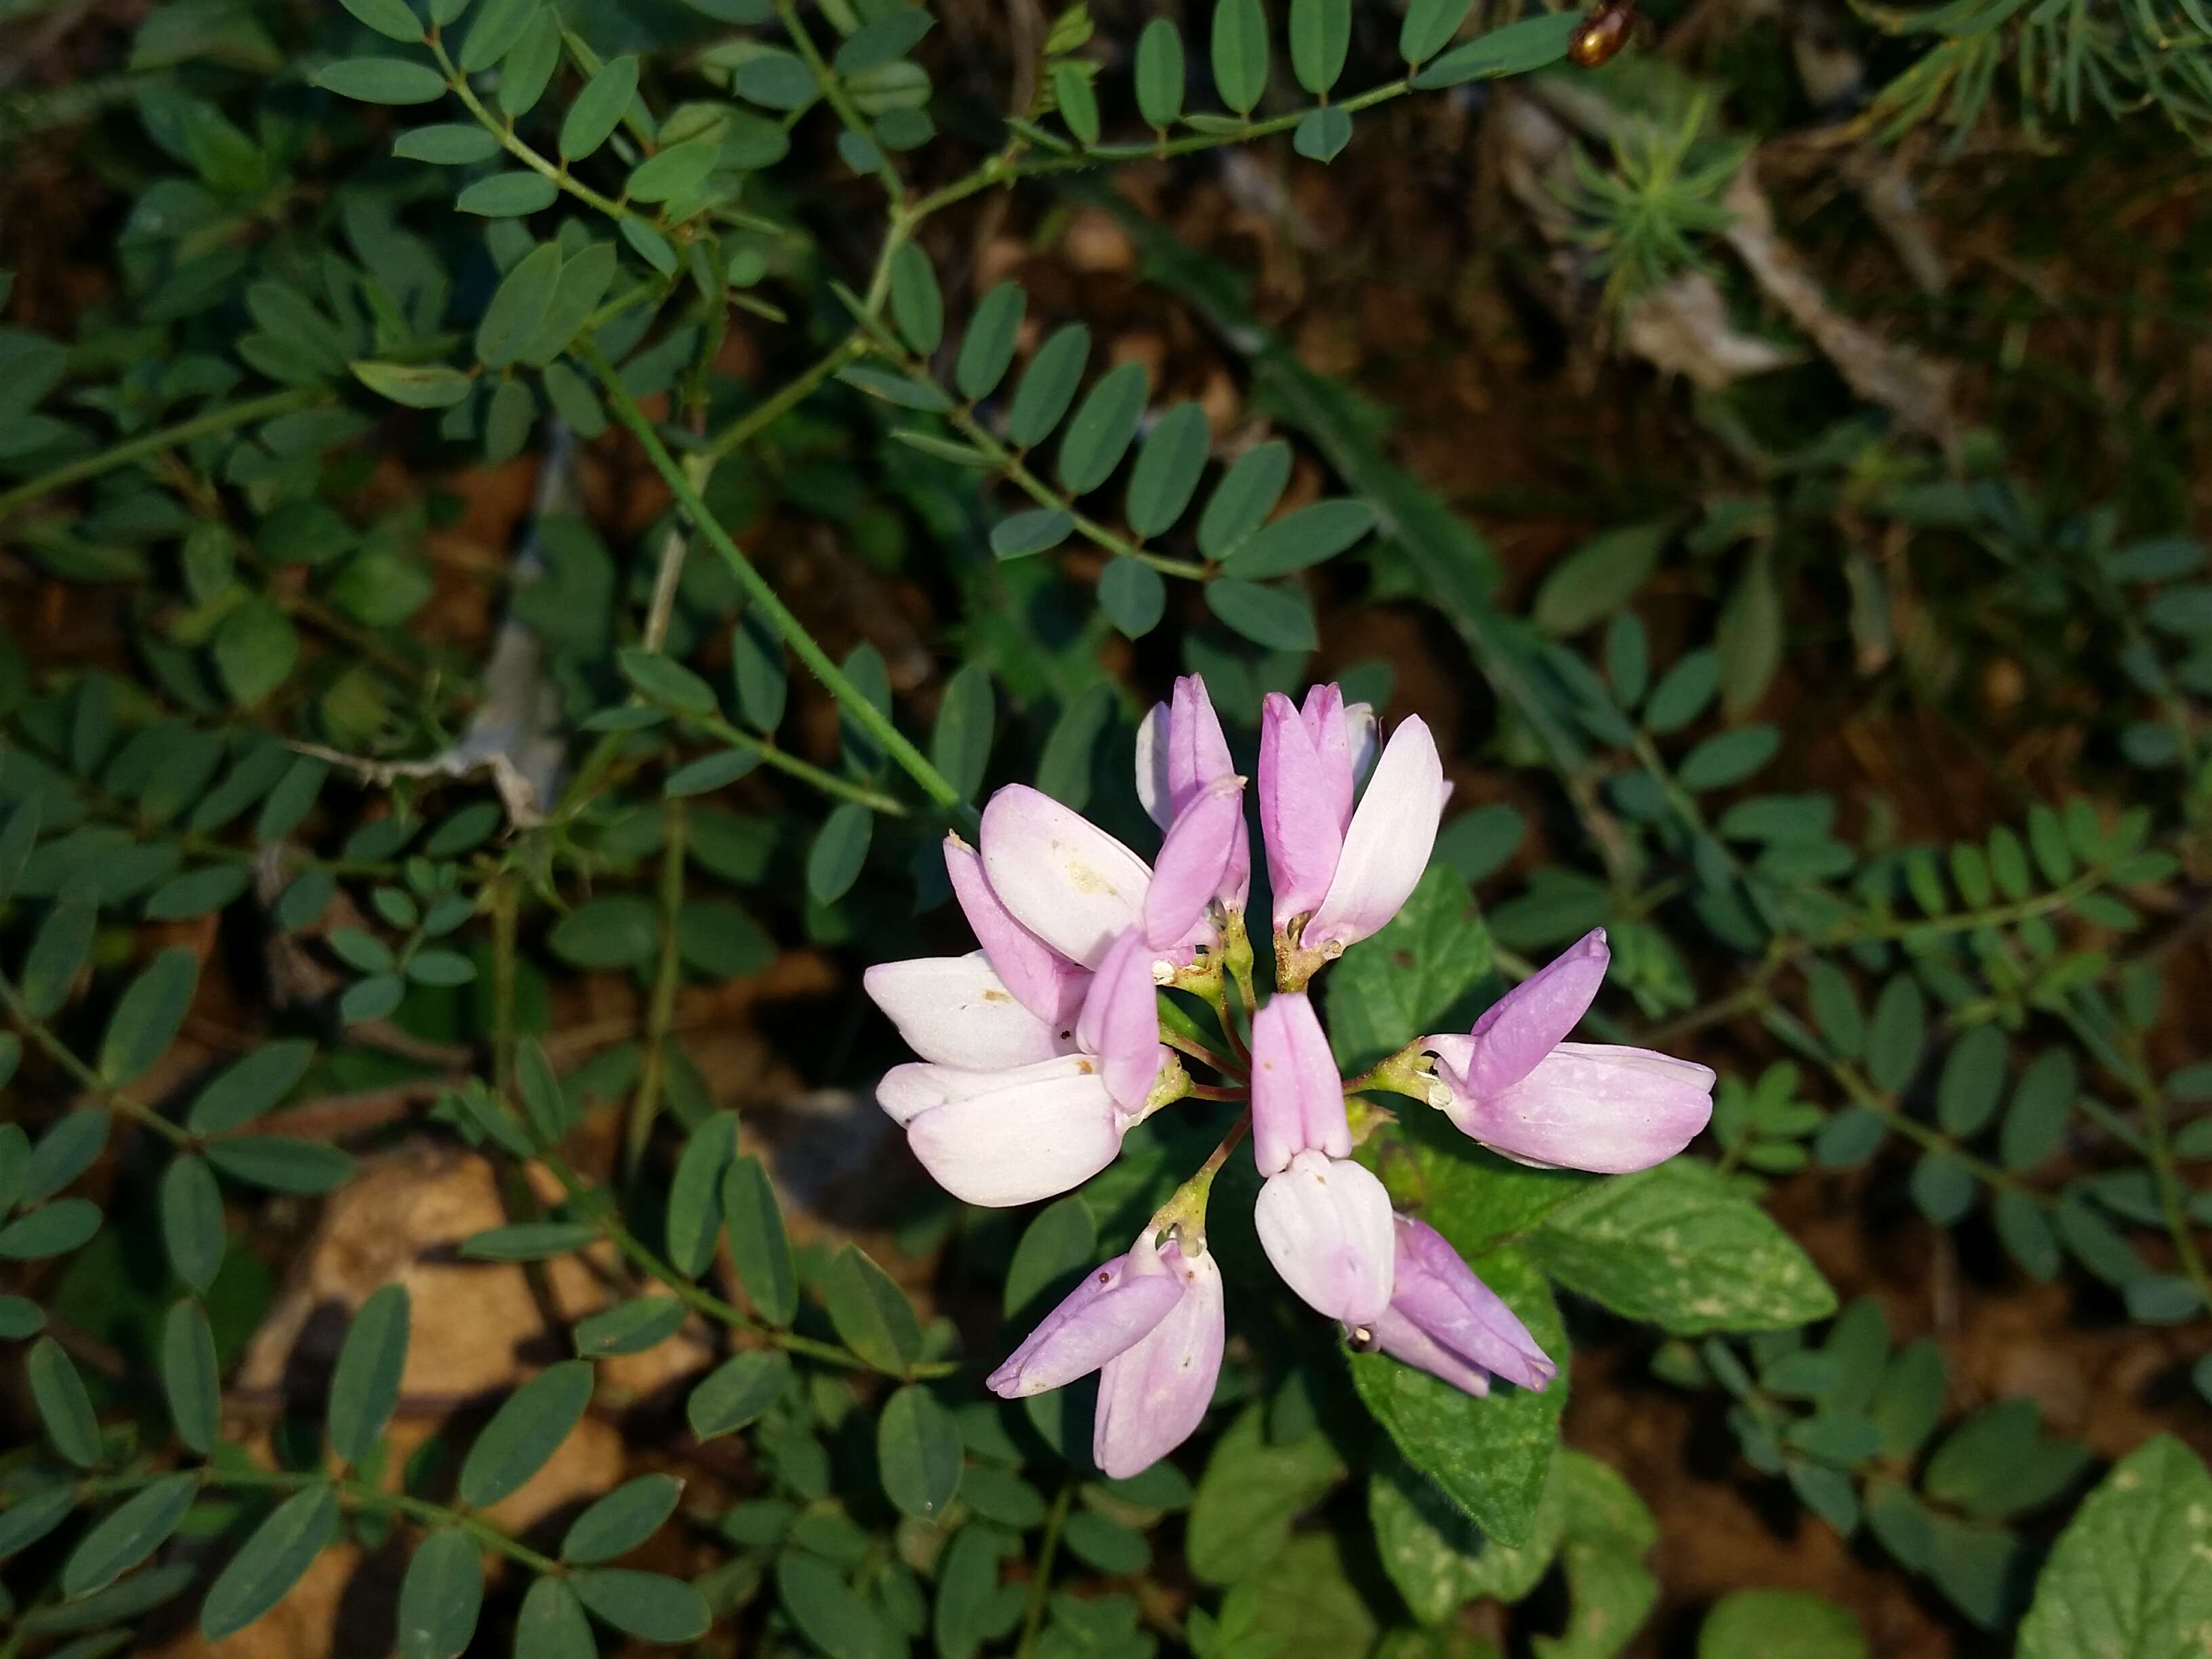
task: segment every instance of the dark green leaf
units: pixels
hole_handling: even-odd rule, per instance
[[[1255,447],[1235,462],[1217,483],[1200,519],[1197,533],[1199,550],[1209,558],[1224,558],[1261,526],[1279,500],[1291,476],[1291,456],[1289,446],[1278,439]]]
[[[1317,502],[1261,527],[1226,556],[1226,568],[1237,577],[1256,580],[1287,574],[1332,558],[1352,546],[1375,527],[1375,514],[1365,503],[1348,499]]]
[[[626,1633],[660,1644],[690,1643],[705,1634],[712,1620],[709,1608],[700,1593],[685,1582],[658,1574],[626,1569],[588,1568],[571,1574],[568,1581],[577,1596],[593,1615]]]
[[[562,1540],[560,1553],[563,1560],[586,1565],[612,1560],[644,1543],[673,1513],[684,1483],[667,1474],[653,1474],[633,1479],[594,1502],[570,1525]]]
[[[160,1211],[165,1245],[178,1277],[195,1292],[204,1292],[212,1283],[222,1262],[225,1244],[223,1208],[216,1180],[204,1158],[188,1152],[173,1158],[163,1176],[160,1195]]]
[[[380,1287],[364,1300],[350,1322],[331,1377],[325,1425],[331,1448],[342,1464],[357,1467],[370,1456],[396,1407],[410,1342],[410,1301],[405,1286],[392,1283]]]
[[[575,967],[595,970],[609,970],[639,966],[653,959],[659,948],[660,917],[652,902],[636,895],[612,895],[588,901],[556,924],[547,939],[549,945],[559,957]]]
[[[984,296],[971,316],[955,368],[955,382],[963,398],[973,402],[988,396],[997,387],[1012,362],[1025,311],[1026,295],[1018,283],[1002,281]]]
[[[1018,383],[1008,415],[1007,438],[1015,447],[1025,450],[1036,447],[1057,427],[1072,403],[1079,385],[1089,353],[1090,331],[1083,323],[1070,323],[1055,331],[1039,349]]]
[[[102,1449],[100,1427],[87,1389],[73,1362],[52,1336],[42,1336],[32,1346],[24,1364],[35,1408],[52,1443],[66,1460],[82,1468],[91,1468],[99,1463]]]
[[[580,1419],[590,1401],[593,1383],[593,1369],[583,1360],[557,1362],[506,1399],[473,1444],[459,1475],[457,1489],[464,1502],[479,1508],[495,1503],[522,1486],[545,1465]]]
[[[890,264],[890,298],[893,317],[901,335],[917,355],[926,358],[936,350],[943,338],[945,319],[943,296],[933,269],[926,253],[913,242],[901,245]],[[924,29],[928,24],[927,14],[908,8],[906,15],[921,18]]]
[[[362,58],[340,60],[325,65],[314,77],[315,84],[348,99],[382,105],[411,105],[434,101],[447,94],[447,88],[443,77],[428,64],[390,58]]]
[[[198,986],[198,960],[191,951],[173,945],[162,951],[124,992],[110,1019],[100,1048],[99,1070],[103,1081],[118,1087],[134,1081],[154,1065],[173,1041]]]
[[[1294,586],[1270,586],[1234,577],[1220,577],[1206,584],[1207,605],[1217,617],[1243,636],[1268,649],[1302,653],[1312,651],[1319,642],[1310,604],[1304,591]]]
[[[960,1481],[963,1448],[959,1428],[951,1412],[923,1386],[912,1383],[896,1391],[884,1406],[877,1428],[878,1465],[885,1492],[898,1509],[921,1520],[937,1520],[952,1498]]]
[[[735,1152],[738,1121],[735,1112],[720,1111],[701,1122],[690,1134],[672,1182],[666,1214],[665,1237],[670,1263],[687,1277],[696,1278],[711,1262],[721,1224],[720,1194],[723,1174]]]
[[[788,1325],[798,1310],[798,1290],[790,1246],[767,1170],[758,1158],[748,1154],[732,1160],[724,1173],[721,1200],[726,1237],[741,1282],[757,1314],[765,1322],[778,1326]]]
[[[820,904],[832,904],[850,890],[864,866],[872,833],[873,816],[866,806],[848,801],[831,811],[809,848],[806,866],[807,890]]]
[[[921,1353],[921,1329],[912,1305],[903,1291],[876,1263],[855,1246],[848,1243],[831,1262],[825,1287],[828,1311],[841,1339],[859,1356],[878,1370],[896,1374],[903,1372]]]
[[[458,1527],[447,1527],[428,1534],[416,1547],[400,1589],[398,1610],[398,1650],[399,1659],[459,1659],[475,1635],[482,1605],[483,1585],[483,1547],[475,1538]]]
[[[1000,560],[1018,559],[1046,551],[1064,543],[1074,531],[1074,520],[1069,513],[1055,507],[1018,512],[1000,521],[991,532],[990,544],[993,553]]]
[[[201,1489],[198,1474],[186,1471],[158,1479],[121,1504],[92,1528],[68,1559],[62,1574],[62,1594],[71,1599],[86,1596],[106,1585],[150,1556],[176,1529]]]
[[[277,1507],[253,1532],[210,1588],[201,1609],[200,1629],[205,1639],[216,1642],[248,1626],[275,1607],[305,1573],[319,1553],[336,1537],[339,1516],[335,1491],[325,1483],[300,1491]]]
[[[1289,20],[1289,35],[1293,71],[1301,87],[1317,97],[1327,95],[1342,72],[1348,48],[1352,7],[1349,0],[1291,0]]]
[[[526,1659],[596,1659],[598,1649],[581,1603],[565,1579],[546,1577],[535,1581],[526,1595],[516,1620],[514,1651]]]
[[[613,134],[636,92],[640,62],[634,54],[625,54],[608,60],[589,80],[565,115],[559,132],[558,150],[563,161],[573,161],[592,155]]]
[[[1453,48],[1425,65],[1411,78],[1413,86],[1425,89],[1448,87],[1478,79],[1528,73],[1560,60],[1583,25],[1582,12],[1569,9],[1532,17],[1492,31]]]
[[[331,1190],[351,1178],[356,1166],[350,1156],[339,1149],[309,1141],[279,1136],[249,1136],[210,1142],[204,1154],[219,1172],[233,1180],[271,1191],[310,1196]]]
[[[205,1313],[198,1302],[187,1299],[173,1305],[164,1323],[160,1366],[164,1391],[179,1439],[192,1450],[204,1455],[211,1450],[218,1431],[221,1401],[219,1375],[212,1332]]]
[[[1103,484],[1118,466],[1135,435],[1149,392],[1149,375],[1142,363],[1128,362],[1111,370],[1091,388],[1069,422],[1057,453],[1057,475],[1072,496],[1082,495]]]
[[[544,321],[562,274],[562,255],[558,245],[549,241],[538,246],[507,270],[486,307],[475,334],[477,357],[489,368],[500,369],[516,362]]]
[[[758,1419],[787,1388],[793,1372],[789,1358],[782,1350],[771,1348],[749,1351],[723,1364],[695,1387],[686,1402],[686,1417],[695,1436],[702,1441],[738,1431]]]
[[[1117,629],[1131,640],[1142,637],[1156,628],[1164,615],[1166,592],[1164,580],[1152,568],[1134,558],[1116,557],[1109,562],[1098,580],[1098,596],[1101,606]]]
[[[1165,17],[1156,17],[1147,23],[1138,40],[1134,65],[1134,91],[1140,113],[1148,125],[1161,131],[1173,125],[1181,116],[1186,77],[1185,53],[1181,35],[1175,23]]]
[[[460,1242],[458,1253],[467,1261],[530,1261],[545,1260],[580,1250],[597,1240],[599,1232],[588,1224],[553,1222],[521,1224],[480,1231]]]
[[[1400,54],[1409,65],[1419,67],[1449,45],[1471,8],[1472,0],[1411,0],[1401,24],[1399,44]]]
[[[1240,115],[1249,116],[1265,90],[1269,68],[1267,21],[1260,0],[1216,0],[1211,37],[1211,62],[1217,90],[1224,103]]]

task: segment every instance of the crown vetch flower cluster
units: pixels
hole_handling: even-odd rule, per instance
[[[1100,1372],[1093,1456],[1109,1476],[1136,1473],[1194,1431],[1212,1397],[1224,1343],[1224,1291],[1203,1224],[1212,1180],[1249,1127],[1262,1186],[1254,1221],[1267,1256],[1286,1286],[1363,1347],[1379,1349],[1479,1396],[1496,1377],[1540,1390],[1558,1372],[1522,1323],[1431,1225],[1394,1212],[1383,1184],[1358,1160],[1350,1096],[1385,1090],[1434,1107],[1474,1140],[1522,1163],[1613,1173],[1651,1167],[1683,1149],[1711,1116],[1712,1072],[1644,1049],[1566,1041],[1602,985],[1609,957],[1600,929],[1498,1000],[1468,1032],[1427,1035],[1350,1084],[1340,1075],[1308,986],[1329,962],[1390,921],[1425,872],[1449,788],[1426,724],[1408,718],[1381,744],[1374,713],[1328,684],[1310,688],[1300,705],[1272,693],[1262,709],[1255,794],[1270,882],[1276,992],[1258,1001],[1245,920],[1252,871],[1244,790],[1202,680],[1186,676],[1139,730],[1136,791],[1164,837],[1154,864],[1037,790],[1009,785],[987,804],[976,848],[949,836],[944,851],[953,890],[981,947],[965,957],[890,963],[869,969],[865,987],[921,1059],[890,1071],[878,1095],[932,1176],[957,1197],[982,1206],[1024,1205],[1075,1188],[1112,1163],[1129,1127],[1176,1100],[1249,1098],[1249,1115],[1121,1255],[1093,1271],[988,1379],[1007,1399],[1033,1395]],[[1163,1032],[1157,995],[1167,985],[1212,1002],[1230,1055]],[[1177,1048],[1221,1072],[1224,1085],[1194,1085]],[[1249,1054],[1229,999],[1233,986],[1249,1019]],[[1363,1126],[1388,1115],[1362,1102]]]

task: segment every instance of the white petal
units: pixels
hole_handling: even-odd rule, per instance
[[[922,1113],[954,1102],[1044,1081],[1093,1075],[1099,1072],[1099,1063],[1091,1056],[1074,1052],[1049,1060],[1006,1069],[979,1070],[933,1063],[907,1063],[890,1068],[878,1083],[875,1097],[879,1106],[896,1122],[904,1127]]]
[[[1023,1066],[1067,1052],[1073,1044],[1022,1005],[993,970],[982,952],[958,957],[921,958],[879,964],[866,970],[862,982],[868,994],[896,1025],[910,1048],[923,1060],[982,1072]]]
[[[1409,718],[1393,734],[1352,817],[1329,887],[1304,932],[1304,942],[1310,946],[1347,945],[1377,932],[1397,913],[1426,868],[1448,791],[1433,738],[1422,720]]]
[[[1015,919],[1062,954],[1086,968],[1097,968],[1118,934],[1139,922],[1152,872],[1146,862],[1121,842],[1049,797],[1024,786],[1012,785],[998,791],[984,811],[980,846],[985,872],[994,894]]]
[[[1109,1164],[1119,1152],[1123,1123],[1100,1075],[1044,1078],[954,1102],[919,1115],[908,1126],[909,1146],[934,1180],[958,1199],[981,1206],[1004,1207],[1029,1203],[1072,1189]]]
[[[1371,1324],[1389,1305],[1392,1290],[1395,1247],[1395,1223],[1387,1192],[1376,1176],[1359,1164],[1310,1151],[1299,1153],[1286,1170],[1266,1181],[1255,1208],[1255,1228],[1272,1265],[1288,1286],[1317,1311],[1348,1325]]]

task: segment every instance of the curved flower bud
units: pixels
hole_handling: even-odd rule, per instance
[[[1262,1176],[1278,1176],[1301,1153],[1312,1150],[1334,1159],[1348,1158],[1352,1149],[1342,1084],[1324,1031],[1308,997],[1303,993],[1278,993],[1253,1018],[1250,1088],[1255,1158]]]
[[[1126,1258],[1132,1283],[1155,1273],[1182,1283],[1182,1295],[1149,1333],[1103,1364],[1094,1422],[1093,1459],[1110,1479],[1136,1474],[1172,1450],[1196,1430],[1212,1401],[1223,1356],[1225,1334],[1224,1289],[1218,1265],[1211,1251],[1187,1256],[1174,1241],[1156,1251],[1149,1228]]]
[[[1504,1155],[1530,1164],[1615,1174],[1650,1168],[1680,1152],[1705,1127],[1711,1117],[1715,1073],[1705,1066],[1642,1048],[1560,1042],[1521,1080],[1493,1094],[1477,1091],[1461,1067],[1479,1053],[1480,1044],[1468,1037],[1425,1040],[1437,1056],[1443,1110],[1464,1133]]]
[[[863,974],[863,989],[892,1021],[908,1046],[926,1060],[980,1070],[1023,1066],[1066,1052],[1068,1045],[1057,1029],[1023,1006],[992,967],[984,952],[978,951],[959,957],[917,958],[875,965]]]
[[[1415,1218],[1395,1217],[1395,1284],[1388,1310],[1368,1328],[1374,1346],[1474,1395],[1486,1395],[1491,1376],[1500,1376],[1524,1388],[1541,1392],[1558,1371],[1513,1310],[1478,1278],[1437,1231]]]
[[[1449,790],[1433,738],[1420,718],[1413,716],[1394,731],[1347,829],[1328,885],[1302,934],[1304,947],[1332,953],[1376,933],[1396,914],[1425,870]]]
[[[1603,928],[1592,930],[1544,968],[1506,993],[1478,1018],[1472,1030],[1473,1054],[1462,1073],[1467,1085],[1476,1094],[1487,1095],[1506,1088],[1527,1077],[1552,1050],[1570,1036],[1601,989],[1609,965],[1609,951]]]
[[[1194,934],[1212,932],[1202,927],[1208,907],[1221,895],[1234,850],[1243,839],[1243,793],[1245,781],[1231,773],[1218,777],[1192,794],[1179,809],[1162,847],[1143,905],[1143,922],[1146,944],[1153,952],[1172,951],[1191,940]]]
[[[954,894],[993,969],[1026,1009],[1058,1030],[1073,1022],[1088,986],[1085,971],[1024,927],[1000,901],[984,876],[980,855],[956,835],[947,835],[944,846],[946,869]]]
[[[982,813],[980,854],[982,868],[993,893],[1013,919],[1058,953],[1085,968],[1096,968],[1119,934],[1139,921],[1152,873],[1143,860],[1118,840],[1047,795],[1025,786],[1011,784],[996,792]]]
[[[1266,1181],[1255,1206],[1255,1227],[1269,1260],[1287,1285],[1317,1311],[1351,1327],[1371,1327],[1388,1309],[1392,1291],[1395,1240],[1390,1200],[1380,1181],[1363,1166],[1312,1150],[1298,1153],[1285,1170]]]
[[[1116,1103],[1097,1061],[1086,1056],[1068,1056],[1036,1065],[990,1073],[970,1087],[963,1083],[947,1087],[945,1103],[912,1115],[906,1124],[910,1148],[937,1183],[963,1201],[992,1208],[1023,1205],[1066,1192],[1105,1168],[1116,1156],[1131,1119]],[[942,1087],[949,1081],[939,1075],[927,1080]],[[893,1115],[912,1103],[902,1097]],[[913,1086],[911,1075],[900,1086]]]
[[[987,1379],[987,1387],[1005,1399],[1023,1398],[1062,1387],[1098,1369],[1147,1336],[1184,1297],[1179,1277],[1158,1271],[1133,1274],[1127,1270],[1131,1257],[1127,1254],[1108,1261],[1088,1275]]]
[[[1142,1114],[1161,1063],[1157,991],[1151,968],[1151,956],[1139,929],[1132,927],[1112,945],[1094,975],[1076,1024],[1077,1043],[1085,1053],[1097,1055],[1108,1093],[1124,1113]]]
[[[1350,823],[1357,786],[1352,757],[1352,735],[1340,686],[1333,683],[1310,686],[1299,709],[1300,720],[1320,762],[1325,795],[1321,804],[1331,813],[1340,830]]]
[[[1170,830],[1200,792],[1223,777],[1235,775],[1234,761],[1201,677],[1188,674],[1175,681],[1172,702],[1156,704],[1139,727],[1136,741],[1136,782],[1139,796],[1149,816],[1164,830]],[[1213,895],[1228,909],[1243,910],[1249,895],[1251,866],[1249,841],[1240,811],[1224,868]]]
[[[1273,898],[1273,926],[1280,933],[1297,917],[1312,912],[1328,893],[1343,849],[1344,820],[1333,805],[1340,793],[1349,795],[1348,757],[1340,754],[1340,767],[1333,769],[1297,708],[1280,693],[1269,693],[1263,702],[1258,776],[1259,809]],[[1344,790],[1338,789],[1337,769],[1343,772]]]

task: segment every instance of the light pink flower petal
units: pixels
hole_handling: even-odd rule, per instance
[[[1346,834],[1332,879],[1302,937],[1307,947],[1346,946],[1374,934],[1397,913],[1426,868],[1447,793],[1433,738],[1420,718],[1409,718],[1393,733]]]
[[[1319,760],[1325,787],[1325,799],[1340,834],[1348,823],[1352,811],[1355,786],[1348,723],[1340,689],[1334,683],[1310,686],[1300,708],[1301,722]]]
[[[1176,678],[1172,695],[1167,775],[1172,802],[1179,811],[1193,794],[1235,769],[1221,725],[1201,677],[1188,674]]]
[[[1181,1297],[1146,1337],[1104,1364],[1094,1422],[1093,1460],[1110,1479],[1136,1474],[1176,1448],[1195,1431],[1212,1401],[1222,1359],[1225,1336],[1224,1289],[1218,1266],[1212,1252],[1188,1258],[1172,1243],[1152,1255],[1160,1271],[1182,1285]],[[1136,1278],[1152,1243],[1149,1231],[1130,1254],[1132,1279]]]
[[[1154,823],[1164,831],[1173,819],[1175,811],[1170,770],[1170,710],[1168,703],[1156,703],[1138,727],[1135,738],[1135,788],[1141,805]]]
[[[1352,1149],[1341,1082],[1327,1037],[1309,999],[1304,993],[1279,993],[1263,1005],[1253,1019],[1250,1088],[1254,1148],[1256,1164],[1263,1176],[1280,1174],[1300,1152],[1314,1149],[1334,1159],[1348,1158]]]
[[[1183,1297],[1180,1281],[1166,1274],[1130,1275],[1126,1254],[1095,1268],[1039,1324],[1005,1362],[987,1378],[987,1387],[1005,1399],[1022,1398],[1060,1388],[1101,1367],[1148,1335]]]
[[[1073,1052],[1049,1060],[1007,1069],[976,1070],[920,1061],[892,1066],[879,1082],[875,1095],[879,1106],[896,1122],[904,1127],[924,1112],[951,1103],[997,1092],[1003,1089],[1099,1074],[1099,1063],[1094,1056]]]
[[[1124,1112],[1139,1113],[1146,1104],[1160,1064],[1158,1014],[1156,986],[1152,975],[1152,956],[1139,929],[1131,928],[1115,941],[1100,964],[1077,1021],[1078,1041],[1085,1052],[1098,1055],[1108,1091]]]
[[[1446,1109],[1462,1130],[1492,1149],[1525,1163],[1611,1174],[1648,1169],[1681,1151],[1704,1128],[1711,1115],[1714,1072],[1703,1066],[1637,1048],[1561,1042],[1521,1081],[1494,1096],[1458,1095]]]
[[[1299,1153],[1286,1170],[1266,1181],[1255,1206],[1255,1224],[1268,1259],[1286,1285],[1318,1312],[1348,1326],[1372,1326],[1389,1305],[1392,1293],[1395,1237],[1390,1201],[1379,1179],[1359,1164],[1310,1151]]]
[[[984,875],[979,854],[954,835],[947,835],[944,849],[947,872],[956,897],[992,967],[1021,1003],[1041,1019],[1059,1029],[1069,1024],[1084,996],[1087,977],[1083,969],[1059,953],[1017,921],[994,894]]]
[[[981,836],[981,866],[993,891],[1013,918],[1064,957],[1095,969],[1118,934],[1139,921],[1151,874],[1143,860],[1120,842],[1057,801],[1027,786],[1010,785],[997,792],[983,811]]]
[[[1374,708],[1364,702],[1345,706],[1344,715],[1355,790],[1369,778],[1379,751],[1379,728]]]
[[[872,966],[863,974],[863,988],[895,1024],[909,1047],[924,1060],[981,1071],[1022,1066],[1066,1051],[1058,1030],[1024,1007],[994,971],[981,951],[963,957],[911,959]]]
[[[1334,797],[1329,775],[1296,708],[1281,693],[1269,693],[1263,704],[1258,778],[1260,814],[1273,896],[1273,926],[1280,932],[1296,917],[1312,912],[1328,892],[1344,846],[1340,823],[1330,804]]]
[[[1243,780],[1231,774],[1218,777],[1189,798],[1179,809],[1162,847],[1145,900],[1143,919],[1146,942],[1153,951],[1165,951],[1193,933],[1223,887],[1231,857],[1243,832]]]
[[[1479,1278],[1437,1231],[1415,1218],[1398,1217],[1392,1313],[1404,1316],[1424,1334],[1468,1364],[1539,1392],[1557,1376],[1557,1369],[1511,1308]]]
[[[1490,1388],[1490,1373],[1468,1364],[1432,1339],[1394,1306],[1370,1326],[1374,1347],[1398,1359],[1427,1371],[1474,1397],[1486,1397]]]
[[[1472,1030],[1472,1058],[1464,1069],[1465,1082],[1475,1095],[1492,1095],[1524,1079],[1554,1047],[1570,1035],[1594,1000],[1606,976],[1610,957],[1603,929],[1595,929],[1545,967],[1510,989],[1478,1018]]]
[[[908,1126],[908,1145],[934,1181],[964,1202],[996,1208],[1027,1204],[1070,1190],[1106,1167],[1117,1156],[1126,1121],[1098,1073],[1069,1076],[1056,1072],[1031,1081],[1015,1073],[1002,1089],[950,1102],[915,1116]]]

